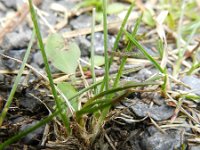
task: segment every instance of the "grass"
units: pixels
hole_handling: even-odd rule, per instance
[[[58,98],[56,88],[55,88],[51,72],[48,62],[47,56],[46,55],[44,46],[42,38],[38,24],[37,19],[37,17],[35,11],[33,7],[32,0],[29,0],[29,6],[34,27],[38,41],[41,52],[45,66],[45,68],[49,81],[50,86],[52,91],[52,93],[54,97],[54,99],[56,103],[57,108],[59,111],[64,124],[67,130],[68,134],[70,134],[71,130],[70,128],[68,116],[67,118],[66,113],[65,110],[63,113],[62,109],[61,104]]]
[[[97,9],[93,8],[92,15],[92,23],[91,38],[91,71],[92,75],[93,83],[96,83],[96,78],[94,64],[94,36],[95,26],[95,22],[96,10]],[[96,86],[94,89],[94,94],[96,94],[98,92]]]
[[[0,126],[2,126],[2,124],[8,111],[13,99],[15,93],[18,86],[20,82],[20,79],[22,75],[24,69],[27,61],[30,54],[31,48],[33,44],[35,36],[34,30],[31,38],[31,39],[29,43],[29,45],[26,52],[21,66],[18,74],[16,78],[11,91],[7,101],[4,107],[0,116]]]
[[[91,34],[92,32],[91,45],[91,71],[93,84],[92,84],[87,87],[80,90],[74,95],[66,99],[67,104],[59,99],[62,94],[54,83],[45,50],[39,27],[36,13],[31,0],[29,0],[30,12],[34,26],[33,35],[26,53],[22,64],[12,89],[9,97],[0,117],[0,127],[12,102],[14,94],[18,85],[33,43],[35,33],[36,35],[44,62],[46,71],[51,89],[56,105],[56,109],[48,117],[44,118],[38,123],[32,127],[20,132],[14,136],[10,138],[0,145],[0,149],[3,149],[13,143],[42,126],[51,121],[56,117],[66,129],[67,136],[74,135],[71,125],[74,121],[80,126],[83,131],[76,131],[81,134],[78,136],[83,136],[83,132],[85,133],[92,134],[92,138],[89,138],[90,142],[94,141],[98,133],[101,129],[110,110],[113,105],[123,100],[131,93],[142,91],[137,89],[137,87],[145,87],[144,92],[155,92],[162,93],[165,97],[172,91],[168,91],[168,84],[169,80],[166,66],[162,67],[160,61],[165,59],[164,50],[165,46],[159,38],[157,41],[157,47],[160,60],[157,60],[147,52],[143,45],[139,42],[137,34],[141,23],[143,15],[140,16],[136,21],[132,33],[130,33],[124,28],[135,5],[134,1],[130,6],[116,36],[112,51],[117,51],[120,42],[123,38],[124,35],[127,40],[127,44],[123,52],[130,52],[135,46],[156,69],[159,73],[140,83],[129,81],[125,83],[120,80],[123,76],[124,72],[124,67],[127,62],[128,57],[124,56],[122,57],[118,72],[113,75],[109,75],[110,68],[114,60],[114,55],[108,56],[108,39],[107,16],[107,0],[102,0],[102,1],[104,36],[104,56],[105,62],[104,71],[105,73],[103,79],[98,81],[95,74],[94,61],[94,42],[95,20],[95,9],[93,9],[92,23]],[[195,24],[195,28],[189,29],[191,28],[184,29],[182,25],[184,21],[184,15],[188,16],[185,12],[185,8],[188,8],[186,3],[182,2],[182,8],[178,13],[172,12],[177,9],[169,8],[170,14],[176,13],[176,16],[168,18],[167,23],[171,24],[172,30],[176,30],[174,22],[179,21],[177,42],[176,48],[178,49],[178,58],[173,62],[177,64],[174,68],[174,74],[178,77],[183,62],[187,58],[183,58],[185,52],[192,41],[195,34],[199,32],[199,23]],[[68,113],[66,110],[71,107],[71,100],[78,98],[88,91],[92,91],[92,95],[77,111],[73,110],[71,112],[72,114],[70,118]],[[192,93],[180,93],[173,91],[175,93],[176,97],[167,96],[174,101],[177,97],[185,100],[199,101],[199,96]],[[187,73],[191,74],[198,70],[200,66],[199,62],[191,64],[191,69],[187,69]],[[190,37],[185,37],[183,33],[187,30],[191,31]],[[189,39],[182,48],[181,46],[181,39]],[[86,127],[87,119],[90,116],[92,124]],[[147,87],[156,86],[162,88],[152,89]],[[179,106],[177,102],[177,108],[181,108],[184,103]],[[162,2],[162,6],[165,7],[167,3]],[[171,56],[166,58],[169,63]],[[70,119],[74,120],[71,123]],[[85,115],[89,115],[86,118]]]

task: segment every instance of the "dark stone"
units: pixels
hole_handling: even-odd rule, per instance
[[[199,86],[200,84],[200,80],[197,76],[193,75],[191,76],[187,76],[183,77],[182,82],[183,82],[192,88],[190,89],[185,88],[186,91],[192,91],[192,93],[194,93],[198,95],[200,95],[200,90]]]
[[[7,68],[12,70],[16,69],[20,69],[18,68],[22,65],[21,64],[14,60],[8,58],[2,57],[2,64]],[[24,57],[26,50],[22,49],[23,50],[8,50],[4,51],[4,54],[10,56],[10,57],[18,59],[22,61]]]
[[[140,100],[138,100],[135,105],[131,106],[130,109],[132,111],[138,116],[140,117],[144,117],[148,115],[154,119],[154,120],[159,121],[165,120],[170,118],[173,114],[174,112],[174,108],[167,106],[164,102],[163,104],[159,106],[155,104],[151,107],[150,106],[150,105],[145,103]]]
[[[40,51],[37,51],[37,52],[33,54],[33,62],[39,66],[40,67],[44,67],[44,64],[42,55]]]
[[[21,106],[32,113],[40,113],[40,112],[45,110],[45,109],[42,103],[37,99],[33,97],[28,94],[24,94],[26,95],[20,95],[22,96],[18,97],[19,101],[19,105]],[[35,96],[37,97],[37,93]]]
[[[6,34],[6,35],[3,40],[2,44],[0,46],[1,49],[8,50],[16,50],[20,49],[27,48],[29,42],[31,38],[31,33],[28,29],[27,31],[19,32],[14,32]]]
[[[151,131],[148,133],[151,135],[147,135],[147,133],[142,139],[140,144],[141,148],[141,149],[146,150],[170,150],[179,149],[181,145],[181,136],[180,132],[179,132],[175,130],[170,130],[165,134],[158,131],[153,127],[154,128],[150,127],[152,128],[147,130]]]
[[[190,149],[188,150],[200,150],[200,145],[194,145],[190,146]]]
[[[44,126],[41,127],[37,129],[25,136],[22,140],[25,144],[32,144],[39,143],[41,137],[42,137],[44,129]],[[20,131],[23,131],[31,127],[32,127],[38,123],[40,121],[34,121],[31,123],[27,124],[23,124],[20,129]]]
[[[94,35],[94,45],[95,53],[98,54],[102,55],[104,52],[104,37],[103,33],[99,32],[96,32]],[[111,51],[113,47],[115,41],[115,37],[113,36],[108,35],[108,50]],[[87,38],[90,42],[91,40],[91,36],[88,36]]]
[[[1,1],[5,6],[9,8],[12,8],[16,9],[17,0],[1,0]]]
[[[89,41],[85,38],[81,36],[82,37],[78,37],[76,40],[78,44],[81,51],[81,56],[89,56],[90,54],[90,49],[91,45],[90,41]]]
[[[73,29],[81,29],[91,27],[91,16],[89,16],[85,14],[81,15],[74,19],[70,21],[70,25],[71,25]]]

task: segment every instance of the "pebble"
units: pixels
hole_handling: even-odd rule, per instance
[[[139,72],[135,74],[135,78],[139,80],[140,81],[144,81],[153,75],[153,74],[152,70],[148,68],[143,68],[145,69],[141,69]]]
[[[81,15],[74,19],[70,21],[70,25],[71,25],[73,29],[81,29],[91,27],[91,18],[92,20],[91,16],[89,16],[85,14]]]
[[[26,109],[27,110],[33,113],[40,113],[43,109],[43,105],[40,101],[33,97],[27,94],[20,96],[19,99],[19,105]]]
[[[12,8],[16,9],[17,0],[1,0],[1,1],[5,6],[9,8]]]
[[[104,52],[104,37],[103,33],[99,32],[96,32],[94,35],[94,41],[95,53],[98,54],[102,55]],[[115,41],[115,37],[113,36],[108,35],[108,50],[111,51],[113,47]],[[87,38],[90,42],[91,40],[91,36],[88,36]]]
[[[85,57],[83,56],[89,56],[90,54],[90,52],[91,42],[84,37],[81,36],[81,37],[76,38],[76,42],[77,42],[81,51],[81,56]]]
[[[44,68],[44,64],[42,55],[40,51],[38,50],[37,52],[33,54],[33,62],[38,65],[38,66],[42,68],[43,66]]]
[[[200,150],[200,145],[194,145],[190,146],[190,149],[188,150]]]
[[[21,50],[19,49],[27,48],[29,42],[31,38],[31,31],[27,30],[29,31],[18,32],[14,32],[6,34],[1,45],[0,44],[0,49],[7,50],[19,50],[17,49]]]
[[[200,82],[200,78],[196,77],[198,76],[193,75],[191,76],[186,76],[182,78],[182,82],[186,84],[192,88],[190,89],[185,88],[185,91],[191,91],[191,92],[196,94],[199,95],[200,95],[200,87],[199,89]]]
[[[174,108],[168,106],[164,103],[160,106],[159,106],[155,104],[151,107],[150,106],[150,105],[145,103],[140,100],[138,100],[134,106],[133,104],[130,108],[130,110],[136,114],[137,116],[142,118],[148,115],[154,119],[154,120],[159,121],[165,120],[170,118],[173,114],[174,112]],[[126,106],[126,103],[125,104]]]
[[[2,62],[3,66],[7,68],[8,69],[12,70],[19,69],[21,65],[21,64],[14,60],[8,58],[2,57]],[[4,51],[4,54],[9,56],[13,58],[20,59],[18,60],[23,60],[26,50],[24,49],[20,50],[8,50]]]
[[[30,144],[35,142],[39,142],[39,137],[40,139],[42,135],[44,130],[44,126],[43,126],[39,128],[25,136],[22,140],[25,144]],[[40,121],[35,120],[34,121],[28,124],[24,124],[20,127],[20,131],[23,131],[31,127],[32,127],[38,123]]]
[[[149,130],[148,135],[146,132],[146,134],[142,139],[140,145],[141,143],[141,149],[148,150],[170,150],[179,149],[181,145],[181,135],[179,131],[173,130],[168,130],[166,134],[162,133],[155,129],[155,127],[151,127],[147,129]]]

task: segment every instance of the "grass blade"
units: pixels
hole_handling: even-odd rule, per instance
[[[94,65],[94,36],[95,26],[95,22],[96,10],[97,9],[93,8],[92,15],[92,29],[91,34],[92,32],[91,39],[91,71],[92,75],[93,83],[96,83],[96,79]],[[97,89],[98,88],[94,87],[94,94],[97,94]]]
[[[116,39],[114,43],[114,45],[112,51],[113,51],[117,50],[120,39],[122,37],[123,29],[124,29],[129,17],[134,6],[135,2],[133,1],[127,12],[125,17],[120,27],[120,29],[118,33],[117,34]],[[113,56],[111,56],[109,60],[109,69],[111,65],[113,60]],[[101,88],[101,90],[102,92],[104,88],[104,84],[105,84],[103,81]]]
[[[155,82],[145,82],[141,83],[133,82],[129,82],[125,84],[120,86],[120,87],[113,88],[106,91],[102,92],[88,100],[85,104],[84,107],[87,106],[93,101],[106,95],[108,95],[121,91],[131,88],[141,86],[153,85],[157,85],[161,83],[159,83],[154,81]]]
[[[54,85],[53,80],[50,69],[48,62],[48,61],[45,51],[43,42],[39,27],[38,25],[36,13],[33,6],[32,1],[33,0],[29,0],[29,4],[31,16],[34,26],[36,34],[40,48],[42,55],[45,66],[45,70],[46,70],[49,81],[53,96],[54,96],[54,99],[56,103],[56,105],[59,111],[64,124],[69,135],[71,132],[70,126],[69,124],[69,120],[66,115],[66,113],[61,111],[61,105],[58,98],[56,90]]]
[[[164,73],[164,71],[154,58],[146,52],[146,51],[140,43],[139,45],[139,43],[131,34],[124,30],[124,31],[126,35],[129,39],[131,42],[132,40],[132,42],[145,56],[148,60],[152,62],[155,67],[162,73]]]
[[[109,67],[108,52],[108,36],[107,21],[107,0],[103,0],[103,19],[104,35],[104,50],[105,66],[105,73],[104,77],[105,83],[105,90],[108,90],[109,88]]]
[[[32,47],[35,36],[35,32],[33,30],[32,36],[30,41],[26,52],[21,66],[18,74],[17,75],[16,80],[15,78],[14,84],[11,91],[7,101],[2,112],[0,116],[0,126],[1,126],[3,122],[9,108],[12,102],[12,100],[16,91],[18,85],[20,81],[20,79],[22,75],[24,69],[27,61],[30,54],[31,48]]]
[[[127,57],[123,57],[121,61],[120,67],[118,72],[114,81],[113,87],[117,87],[118,84],[123,71],[123,69],[127,59]],[[142,15],[143,16],[142,14],[136,21],[136,23],[132,33],[132,35],[134,38],[138,30],[140,23],[142,19]],[[129,42],[125,52],[127,52],[131,51],[132,45],[132,44],[133,43]]]
[[[6,148],[6,147],[22,138],[28,134],[32,132],[40,127],[50,121],[56,116],[60,113],[58,110],[56,111],[46,118],[39,122],[35,125],[31,127],[20,132],[14,136],[10,138],[6,141],[4,143],[0,144],[0,150],[2,150]]]

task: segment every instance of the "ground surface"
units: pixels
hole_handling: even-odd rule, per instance
[[[180,98],[173,96],[183,92],[190,92],[200,96],[199,86],[200,84],[200,75],[198,69],[192,75],[187,75],[183,72],[191,68],[193,56],[198,63],[200,57],[198,45],[200,40],[199,29],[192,37],[191,43],[186,49],[194,50],[195,55],[190,55],[183,62],[178,77],[171,78],[168,96],[164,98],[159,91],[149,92],[142,92],[148,89],[154,90],[158,87],[137,88],[138,92],[134,92],[112,107],[112,111],[108,115],[105,123],[100,132],[94,140],[90,142],[74,128],[73,136],[67,137],[62,126],[58,120],[54,120],[48,124],[36,130],[14,144],[10,145],[8,149],[79,149],[99,149],[104,150],[108,149],[131,150],[162,150],[185,149],[197,150],[200,149],[199,142],[200,127],[199,100],[194,101],[190,100],[186,97]],[[19,132],[37,123],[49,114],[49,108],[52,112],[54,104],[51,93],[46,80],[39,75],[39,73],[45,74],[43,59],[36,43],[35,43],[27,63],[37,70],[35,72],[29,65],[25,70],[6,118],[3,124],[0,128],[0,143],[6,140]],[[7,99],[20,66],[19,62],[13,59],[22,60],[31,37],[32,29],[32,23],[26,7],[22,0],[0,0],[1,31],[0,36],[2,41],[0,48],[1,57],[0,62],[0,110],[2,110]],[[44,0],[42,1],[38,0],[38,7],[40,27],[43,38],[45,39],[49,33],[56,32],[63,34],[67,41],[75,41],[80,47],[82,60],[88,61],[90,57],[91,35],[90,37],[91,15],[91,7],[86,7],[74,12],[73,8],[78,4],[78,0]],[[151,77],[158,72],[149,61],[141,57],[137,58],[129,57],[125,69],[135,68],[133,71],[123,75],[122,81],[129,81],[142,82]],[[138,37],[148,53],[153,56],[158,56],[158,52],[156,46],[159,37],[156,30],[156,25],[149,25],[150,22],[143,20],[138,32]],[[167,38],[169,54],[169,58],[167,64],[167,68],[169,75],[173,74],[174,68],[177,58],[177,49],[176,45],[177,35],[177,30],[172,30],[166,25],[165,30]],[[115,41],[116,35],[124,15],[124,11],[117,14],[109,15],[108,20],[109,24],[115,22],[115,26],[109,27],[108,48],[111,50]],[[135,20],[139,15],[142,10],[149,7],[154,8],[155,12],[154,18],[162,11],[157,7],[157,3],[152,0],[146,3],[137,3],[129,20]],[[95,35],[95,53],[101,56],[103,55],[103,33],[101,28]],[[111,75],[116,73],[122,57],[120,53],[116,53],[115,62],[111,67]],[[79,90],[85,86],[78,68],[76,74],[78,81],[73,83],[75,87]],[[55,80],[65,75],[64,74],[51,65],[51,70]],[[102,66],[95,71],[99,79],[105,73]],[[129,21],[127,28],[129,31],[134,27],[135,21]],[[119,46],[121,52],[127,43],[122,40]],[[86,80],[91,84],[91,76],[85,71]],[[131,5],[124,1],[120,1],[125,7]],[[13,21],[10,26],[6,26],[9,21]],[[200,11],[200,7],[196,5],[195,9]],[[68,77],[66,79],[60,81],[71,81]],[[72,121],[72,128],[77,125]],[[82,67],[87,64],[81,62]],[[191,89],[186,88],[186,83]],[[81,99],[86,99],[84,94]],[[5,29],[11,29],[10,33]],[[179,24],[177,19],[175,24]],[[133,51],[138,51],[134,47]],[[87,131],[88,136],[91,131]]]

